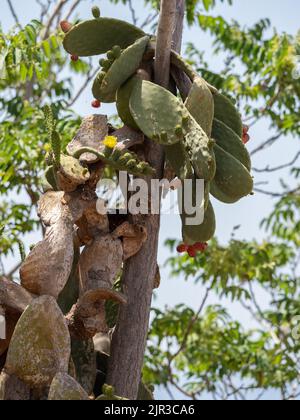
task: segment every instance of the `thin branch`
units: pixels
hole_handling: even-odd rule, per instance
[[[266,141],[264,142],[258,147],[251,152],[251,156],[252,156],[261,151],[262,151],[271,146],[282,136],[282,133],[278,133],[277,135],[273,136]]]
[[[17,26],[21,28],[21,25],[16,12],[12,3],[12,0],[7,0],[8,5],[12,15],[17,25]]]
[[[130,12],[132,17],[132,21],[134,25],[137,25],[138,23],[138,19],[137,19],[135,10],[132,3],[132,0],[128,0],[127,3],[128,3]]]
[[[65,17],[64,21],[65,20],[68,21],[78,6],[80,4],[81,0],[74,0],[74,1]]]
[[[50,33],[51,28],[53,23],[58,15],[59,15],[63,8],[69,0],[60,0],[54,10],[48,21],[48,22],[46,26],[45,33],[43,38],[46,39],[47,39]]]
[[[69,107],[73,106],[79,98],[86,88],[91,81],[92,80],[94,79],[98,72],[98,68],[97,70],[92,73],[93,74],[88,74],[86,79],[85,81],[74,97],[67,105]]]
[[[143,29],[152,23],[156,20],[159,14],[160,13],[156,12],[153,14],[149,14],[143,23],[140,25],[141,29]]]
[[[7,274],[5,276],[6,278],[11,279],[15,273],[19,270],[22,264],[22,262],[19,262],[15,267],[11,269],[11,271]]]
[[[197,312],[191,319],[189,323],[185,333],[181,344],[177,352],[172,356],[171,361],[172,362],[185,348],[190,334],[195,324],[198,320],[204,308],[210,293],[211,289],[212,288],[208,288],[206,291],[205,295]]]
[[[258,173],[262,173],[266,172],[269,173],[278,171],[288,168],[296,163],[300,156],[300,152],[298,152],[291,162],[275,167],[271,168],[268,165],[267,167],[263,169],[259,169],[253,168],[253,171]]]
[[[299,192],[299,188],[297,188],[293,190],[281,193],[277,193],[263,190],[256,188],[254,188],[254,191],[271,197],[276,198],[280,198],[285,197],[285,196],[294,194]]]

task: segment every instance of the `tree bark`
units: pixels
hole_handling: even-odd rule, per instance
[[[113,337],[111,354],[108,372],[107,382],[115,387],[117,395],[135,400],[137,397],[143,364],[147,338],[154,281],[157,269],[157,258],[160,223],[160,215],[150,215],[144,216],[135,216],[139,223],[143,223],[148,233],[148,238],[140,253],[132,258],[125,264],[122,281],[123,292],[127,298],[128,304],[120,308],[118,323]],[[155,81],[165,87],[169,87],[170,59],[170,54],[173,39],[173,48],[180,50],[182,36],[185,0],[162,0],[156,52]],[[156,171],[156,178],[162,179],[164,172],[164,153],[162,147],[147,139],[145,145],[145,152],[147,160]],[[147,183],[151,185],[151,177]]]

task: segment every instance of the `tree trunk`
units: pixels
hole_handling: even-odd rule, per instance
[[[128,304],[120,308],[118,323],[113,337],[107,382],[115,387],[117,395],[133,400],[137,398],[142,369],[147,338],[154,281],[157,267],[157,258],[160,221],[160,215],[137,216],[139,222],[146,226],[148,233],[148,239],[141,251],[127,262],[124,268],[122,283],[123,291],[127,298]],[[171,47],[180,52],[182,36],[185,5],[185,0],[161,0],[161,9],[158,33],[155,69],[155,82],[167,88],[169,84],[170,62],[170,53]],[[146,139],[145,152],[147,160],[156,171],[156,178],[162,179],[164,172],[164,153],[162,147]],[[148,179],[149,186],[152,179]]]

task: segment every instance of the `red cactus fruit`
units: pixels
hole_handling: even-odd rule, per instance
[[[195,258],[197,254],[197,250],[193,247],[195,246],[191,246],[187,249],[189,250],[187,251],[189,256],[192,258]]]
[[[93,104],[91,104],[93,108],[100,108],[101,106],[101,102],[100,101],[95,99],[92,103]]]
[[[194,249],[197,251],[203,252],[207,249],[208,245],[207,243],[203,243],[199,242],[201,243],[197,243],[194,245]]]
[[[60,26],[63,32],[66,33],[67,33],[72,29],[73,25],[67,21],[62,21],[60,24]]]
[[[250,137],[249,134],[245,133],[244,135],[243,133],[243,138],[242,139],[244,144],[246,144],[250,141]]]
[[[79,59],[79,58],[77,55],[73,55],[72,54],[71,59],[73,62],[77,62]]]
[[[188,246],[184,244],[182,244],[177,247],[177,252],[180,253],[184,253],[188,251]]]

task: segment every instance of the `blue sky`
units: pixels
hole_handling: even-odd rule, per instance
[[[245,25],[250,25],[262,18],[269,18],[276,29],[280,32],[284,31],[294,35],[299,30],[300,0],[254,0],[250,1],[242,0],[234,0],[232,7],[219,2],[212,14],[221,15],[228,19],[234,19]],[[257,194],[253,197],[247,198],[233,206],[227,206],[214,202],[218,222],[217,235],[220,240],[225,243],[230,239],[234,226],[241,225],[236,235],[237,237],[250,240],[254,238],[261,240],[266,234],[259,228],[259,222],[271,211],[274,201],[266,196]],[[161,307],[183,302],[196,308],[204,292],[201,287],[190,286],[180,279],[169,279],[167,269],[162,269],[162,283],[155,304]],[[298,143],[299,139],[284,138],[270,151],[262,153],[254,158],[254,166],[260,168],[270,164],[275,165],[287,162],[295,155],[295,151],[299,149]],[[192,41],[200,48],[206,51],[205,57],[212,65],[216,71],[222,67],[222,56],[212,57],[212,50],[211,39],[198,28],[186,29],[184,35],[184,43]],[[163,216],[159,253],[159,261],[162,266],[168,256],[168,252],[162,245],[167,238],[180,238],[180,219],[175,216]],[[79,10],[80,19],[90,16],[90,7],[95,4],[100,5],[103,15],[130,20],[130,16],[128,10],[122,6],[115,7],[109,4],[108,0],[96,1],[85,0]],[[22,23],[26,23],[33,18],[38,18],[35,0],[14,0],[15,7]],[[269,126],[263,121],[251,131],[252,142],[249,147],[251,149],[270,136]],[[91,113],[90,103],[92,98],[89,87],[76,104],[74,108],[78,113],[84,116]],[[1,24],[4,29],[11,27],[13,22],[7,6],[6,0],[0,0],[1,8]],[[236,303],[231,307],[233,313],[248,324],[250,320]],[[145,17],[147,13],[142,0],[133,0],[138,16]],[[278,186],[278,176],[274,177],[267,188],[273,189]],[[104,105],[101,112],[109,114],[115,112],[113,107]],[[27,240],[31,243],[38,238],[34,235]],[[288,172],[280,174],[287,180]],[[264,177],[258,177],[256,181],[264,180]],[[13,264],[10,259],[7,264]]]

